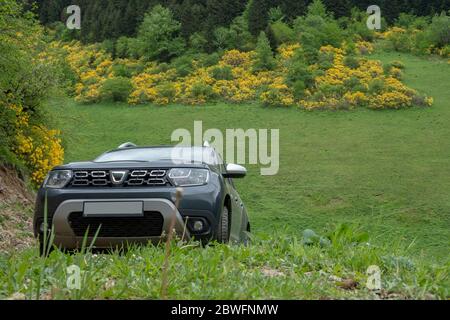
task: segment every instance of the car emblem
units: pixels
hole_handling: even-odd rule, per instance
[[[111,180],[114,185],[118,185],[123,183],[126,177],[126,175],[128,171],[111,171]]]

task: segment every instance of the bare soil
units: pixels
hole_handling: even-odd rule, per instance
[[[19,250],[32,245],[34,241],[32,230],[32,212],[33,208],[34,194],[27,186],[19,176],[15,170],[0,164],[0,252]]]

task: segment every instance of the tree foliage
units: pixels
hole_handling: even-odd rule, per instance
[[[172,58],[181,54],[185,46],[184,41],[179,35],[181,24],[174,19],[171,10],[169,9],[157,4],[150,12],[146,14],[142,23],[139,28],[137,40],[140,42],[140,55],[149,60],[156,59],[162,61],[168,61]]]
[[[244,15],[248,29],[255,39],[261,31],[266,31],[271,16],[282,14],[285,22],[290,23],[299,16],[304,16],[307,12],[307,7],[314,1],[310,0],[168,0],[104,0],[100,1],[84,0],[38,0],[38,14],[41,22],[48,25],[57,21],[65,23],[66,14],[64,12],[67,6],[73,4],[81,6],[82,16],[81,33],[73,33],[72,36],[87,42],[101,42],[106,39],[111,39],[115,40],[122,36],[135,37],[144,18],[146,13],[156,5],[162,5],[172,11],[174,19],[180,22],[180,34],[187,42],[193,34],[201,34],[206,40],[206,50],[211,51],[216,49],[214,45],[215,37],[215,30],[220,27],[229,28],[234,22],[236,18]],[[450,0],[377,0],[376,4],[381,7],[382,15],[389,23],[393,23],[403,11],[420,16],[434,15],[450,9]],[[336,18],[349,16],[353,7],[365,12],[369,6],[375,4],[370,0],[324,0],[322,1],[328,12]]]
[[[272,70],[276,66],[276,62],[271,48],[270,43],[264,31],[262,31],[258,38],[256,49],[256,59],[253,67],[255,71],[259,71]]]

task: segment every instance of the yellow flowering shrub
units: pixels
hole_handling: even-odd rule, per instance
[[[364,54],[362,55],[374,53],[373,52],[374,50],[373,44],[369,42],[361,40],[356,43],[356,47],[358,51],[359,54]]]
[[[86,46],[76,41],[64,44],[57,42],[52,42],[45,54],[45,58],[51,57],[51,59],[59,59],[63,58],[72,71],[75,75],[76,81],[74,88],[75,100],[81,102],[88,103],[99,102],[102,98],[102,87],[105,82],[110,79],[115,79],[116,77],[131,76],[142,64],[140,61],[131,59],[112,59],[111,55],[100,49],[95,44]],[[119,74],[114,70],[120,70]]]
[[[370,103],[371,108],[376,109],[397,109],[410,106],[412,101],[411,97],[409,97],[405,94],[400,92],[385,92],[380,94],[373,97]]]
[[[224,53],[220,62],[218,63],[221,65],[227,65],[233,67],[239,67],[250,68],[252,64],[254,53],[253,51],[249,52],[242,52],[238,50],[234,49],[228,51]]]
[[[367,106],[373,109],[397,109],[412,106],[419,99],[414,99],[418,94],[416,91],[409,88],[400,81],[401,75],[401,69],[394,67],[391,68],[389,74],[385,74],[382,64],[377,60],[360,59],[359,64],[357,68],[351,68],[345,65],[345,50],[328,46],[320,48],[321,52],[328,53],[332,53],[334,57],[333,66],[314,79],[315,85],[313,89],[307,92],[305,96],[298,104],[302,107],[308,110],[319,109],[329,109],[352,108],[360,106]],[[426,97],[421,105],[425,105],[430,106],[432,101]],[[379,88],[375,91],[372,87],[374,83],[378,83]]]
[[[353,107],[358,107],[356,106],[364,105],[368,102],[368,98],[363,92],[359,91],[355,92],[347,92],[344,94],[344,98],[347,103]]]
[[[278,48],[278,52],[280,57],[282,60],[286,60],[291,59],[294,55],[296,50],[300,48],[300,44],[296,43],[297,44],[283,44]]]
[[[276,81],[278,82],[269,85],[267,90],[261,93],[260,98],[263,103],[268,106],[275,106],[288,107],[294,105],[294,99],[292,91],[288,86],[280,81]]]
[[[400,27],[394,26],[384,31],[386,32],[381,33],[380,36],[383,39],[389,39],[399,34],[404,34],[408,31],[405,29]]]
[[[192,73],[184,77],[177,77],[176,69],[170,69],[158,73],[156,65],[149,67],[141,73],[136,75],[132,78],[133,90],[128,101],[131,104],[136,104],[152,102],[156,104],[181,103],[195,105],[202,104],[217,98],[230,102],[237,103],[249,101],[253,101],[258,98],[258,91],[263,87],[272,83],[276,73],[266,71],[255,73],[252,72],[252,68],[254,52],[241,52],[236,49],[225,52],[218,64],[210,67],[199,67],[195,61],[193,63],[196,67]],[[216,70],[226,68],[231,71],[231,75],[229,79],[219,79],[213,78]]]
[[[199,68],[193,73],[185,77],[178,80],[177,83],[180,89],[180,93],[176,100],[178,102],[194,105],[198,104],[202,104],[206,102],[215,95],[212,86],[215,81],[213,77],[209,73],[207,68]]]
[[[19,138],[18,151],[18,155],[26,162],[28,167],[32,169],[31,179],[34,183],[39,184],[43,181],[47,173],[54,167],[62,163],[64,155],[64,151],[61,145],[61,141],[59,138],[60,132],[56,130],[49,130],[42,126],[31,126],[31,135],[35,139],[29,138],[24,140],[26,145],[25,149],[21,147],[20,142],[23,141]],[[23,152],[19,151],[21,148]]]
[[[265,105],[282,106],[297,106],[308,110],[321,109],[347,109],[359,107],[367,107],[375,109],[397,108],[408,107],[416,104],[429,106],[432,102],[428,97],[419,97],[415,91],[406,87],[401,81],[402,75],[400,63],[393,64],[386,72],[380,61],[367,59],[361,56],[373,52],[374,48],[371,43],[359,39],[354,46],[348,46],[344,43],[342,48],[327,46],[321,48],[319,54],[321,58],[318,63],[306,66],[304,72],[311,74],[307,85],[298,80],[288,81],[288,75],[291,71],[291,62],[301,47],[299,43],[281,45],[278,49],[276,69],[269,71],[254,71],[255,51],[244,52],[237,50],[226,50],[217,64],[205,67],[198,61],[192,61],[192,72],[182,77],[169,65],[159,65],[155,62],[145,64],[140,61],[124,59],[111,60],[111,56],[93,45],[82,47],[77,41],[63,47],[67,52],[67,60],[72,69],[76,71],[79,80],[75,87],[77,101],[94,102],[101,99],[101,89],[105,81],[120,76],[127,70],[135,70],[130,76],[132,91],[128,98],[128,104],[154,103],[160,105],[175,103],[198,105],[217,100],[235,103],[249,102],[258,100]],[[392,28],[381,36],[388,38],[394,34],[405,33],[404,29]]]
[[[36,184],[41,184],[47,173],[55,166],[62,164],[64,155],[64,150],[61,144],[60,132],[56,130],[49,130],[44,126],[31,124],[29,114],[25,112],[21,106],[14,104],[8,104],[7,107],[14,111],[16,115],[15,129],[16,133],[16,145],[13,151],[26,165],[31,171],[31,181]]]
[[[172,98],[163,92],[164,84],[171,83],[176,79],[176,69],[170,69],[166,71],[157,73],[155,64],[145,69],[143,73],[138,74],[131,78],[131,82],[133,86],[133,90],[128,99],[128,103],[132,104],[153,103],[163,105],[175,101],[175,97],[179,94],[180,88],[175,84],[173,84],[174,93]]]

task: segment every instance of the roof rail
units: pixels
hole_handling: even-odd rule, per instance
[[[117,148],[120,149],[129,148],[133,147],[137,147],[137,145],[131,142],[127,142],[122,144]]]

